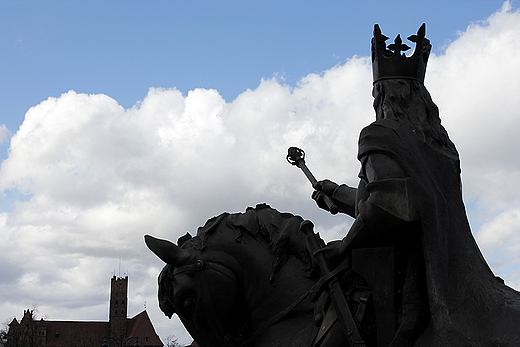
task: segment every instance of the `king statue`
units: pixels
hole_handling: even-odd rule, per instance
[[[376,120],[360,132],[357,157],[361,164],[358,188],[337,184],[329,180],[323,180],[314,185],[316,190],[313,195],[319,207],[329,209],[323,197],[331,198],[338,211],[356,218],[344,240],[329,243],[323,251],[332,267],[348,259],[354,268],[359,267],[369,283],[374,268],[387,266],[392,272],[391,287],[396,290],[389,295],[394,314],[387,315],[386,322],[392,327],[385,338],[388,346],[520,346],[520,295],[492,273],[473,238],[467,218],[462,197],[459,156],[455,147],[441,123],[438,109],[424,85],[425,71],[431,48],[423,24],[416,34],[407,38],[416,45],[415,52],[409,58],[402,53],[410,48],[397,36],[394,43],[386,46],[386,38],[376,24],[372,41],[373,91]],[[372,276],[372,291],[380,284],[380,276]],[[383,310],[384,302],[378,310],[376,301],[376,312]]]

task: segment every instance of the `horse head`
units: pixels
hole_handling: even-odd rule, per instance
[[[313,276],[313,263],[305,245],[304,236],[298,228],[303,218],[276,211],[266,205],[259,205],[255,208],[250,208],[244,213],[233,214],[225,213],[211,219],[203,226],[199,228],[195,237],[188,234],[180,238],[177,244],[145,235],[145,241],[150,250],[166,263],[159,276],[159,307],[169,317],[176,313],[185,327],[201,347],[238,346],[248,342],[259,329],[276,331],[273,335],[277,338],[286,329],[282,323],[272,322],[277,328],[261,327],[280,311],[307,291],[317,280]],[[310,304],[292,310],[291,315],[306,313],[306,322],[311,323]],[[284,317],[284,322],[292,321]],[[298,330],[303,328],[299,322]],[[261,340],[270,338],[262,336]],[[255,340],[261,335],[257,334]]]
[[[238,344],[242,339],[244,334],[246,318],[242,313],[243,304],[240,300],[237,276],[228,267],[206,258],[202,259],[200,251],[189,248],[183,248],[169,241],[158,239],[146,234],[145,241],[149,248],[162,260],[166,263],[159,276],[159,290],[158,295],[160,308],[166,316],[171,318],[173,314],[177,314],[185,327],[200,346],[219,347],[232,341]]]

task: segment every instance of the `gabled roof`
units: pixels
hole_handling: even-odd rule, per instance
[[[132,318],[127,320],[127,337],[139,336],[139,342],[141,346],[157,346],[161,347],[164,345],[155,331],[155,330],[148,315],[146,309]],[[126,346],[132,346],[136,341],[128,341]]]
[[[24,315],[20,322],[15,317],[9,325],[9,334],[18,332],[23,325],[33,331],[37,340],[45,346],[50,347],[89,346],[101,346],[106,338],[111,335],[111,321],[51,321],[42,319],[34,321],[33,310],[25,310]],[[138,337],[140,346],[146,347],[163,347],[164,345],[157,334],[146,311],[146,309],[132,318],[126,318],[126,323],[127,341],[124,346],[132,346],[136,343],[137,339],[131,337]]]

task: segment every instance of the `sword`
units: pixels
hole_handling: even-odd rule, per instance
[[[300,168],[309,180],[314,189],[318,190],[323,196],[323,200],[327,206],[330,212],[334,215],[338,213],[339,207],[335,205],[331,198],[320,190],[316,189],[315,186],[318,182],[314,176],[308,168],[305,163],[305,153],[303,150],[296,147],[290,147],[286,158],[289,163]]]
[[[346,300],[339,282],[335,276],[331,276],[325,284],[325,289],[336,312],[339,321],[348,341],[350,347],[355,347],[353,346],[365,347],[365,344],[359,332]],[[326,262],[323,252],[317,252],[324,247],[323,241],[320,238],[318,234],[314,233],[314,226],[312,222],[308,220],[304,220],[300,225],[300,229],[306,236],[308,246],[316,261],[321,273],[322,278],[323,278],[331,274]]]

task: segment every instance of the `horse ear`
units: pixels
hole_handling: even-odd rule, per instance
[[[162,260],[167,264],[169,264],[178,267],[195,261],[195,256],[194,252],[190,249],[184,249],[179,247],[173,243],[167,240],[159,239],[149,235],[145,235],[145,242],[148,248]]]
[[[177,241],[178,246],[181,247],[182,247],[184,243],[192,238],[191,233],[190,235],[188,231],[186,234],[180,237]]]

